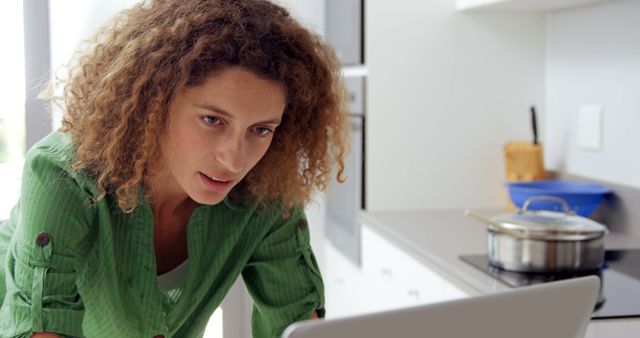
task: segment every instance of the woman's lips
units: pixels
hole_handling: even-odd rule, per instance
[[[203,184],[205,188],[209,190],[218,192],[226,190],[232,186],[233,180],[220,180],[214,177],[209,176],[201,172],[199,172],[200,177]]]

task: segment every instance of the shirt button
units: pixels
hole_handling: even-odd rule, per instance
[[[300,228],[298,229],[304,230],[308,227],[308,223],[306,219],[300,219],[297,224],[297,226]]]
[[[36,244],[42,247],[46,246],[50,241],[50,237],[48,233],[46,232],[41,232],[37,235],[36,240]]]

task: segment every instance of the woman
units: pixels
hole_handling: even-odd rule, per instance
[[[252,323],[254,337],[279,337],[286,326],[295,321],[324,315],[323,283],[310,244],[303,207],[316,189],[325,189],[335,165],[341,180],[348,131],[338,65],[330,49],[290,17],[285,9],[264,0],[156,0],[138,5],[120,14],[111,26],[98,32],[89,51],[78,55],[63,89],[64,126],[35,145],[26,156],[21,197],[9,220],[0,225],[0,255],[4,268],[0,269],[0,337],[198,337],[236,278],[241,274],[255,304]]]

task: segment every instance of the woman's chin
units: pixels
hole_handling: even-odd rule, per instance
[[[196,196],[190,196],[192,200],[193,200],[199,204],[206,205],[215,205],[223,201],[226,196],[226,194],[216,194],[215,196],[211,194],[199,194]]]

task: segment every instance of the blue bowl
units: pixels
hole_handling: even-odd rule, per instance
[[[519,208],[523,208],[525,201],[533,197],[548,196],[560,198],[567,202],[569,209],[578,215],[588,217],[602,202],[605,196],[611,192],[611,190],[598,184],[561,180],[536,180],[538,181],[520,182],[511,182],[507,184],[511,200]],[[563,205],[555,201],[545,200],[535,200],[530,202],[527,208],[529,210],[540,210],[563,211]]]

